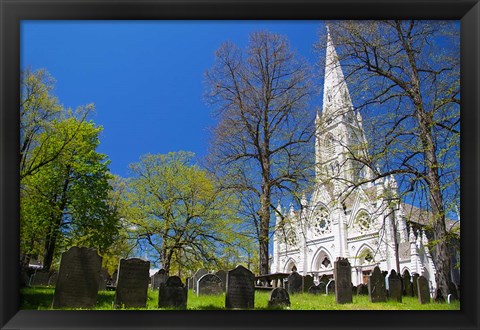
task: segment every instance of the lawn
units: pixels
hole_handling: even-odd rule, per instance
[[[416,297],[403,297],[403,302],[399,303],[394,301],[390,301],[383,303],[370,303],[367,296],[353,296],[353,304],[336,304],[334,295],[314,295],[313,294],[300,294],[290,295],[291,305],[290,310],[460,310],[460,304],[457,300],[451,304],[443,303],[433,303],[421,305]],[[44,287],[21,288],[21,309],[30,309],[41,310],[50,309],[54,292],[54,288]],[[188,292],[187,310],[219,310],[224,309],[225,301],[225,294],[213,296],[198,296],[191,291]],[[111,291],[99,291],[95,310],[112,310],[115,292]],[[269,297],[269,292],[255,292],[255,310],[266,310]],[[158,291],[149,290],[146,310],[157,310]]]

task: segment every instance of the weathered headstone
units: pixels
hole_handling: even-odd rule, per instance
[[[335,291],[335,300],[337,304],[353,303],[352,292],[351,273],[351,269],[350,264],[347,258],[338,257],[334,264]]]
[[[335,294],[335,280],[331,279],[326,286],[326,293],[329,294]]]
[[[197,271],[193,276],[193,291],[196,292],[197,284],[198,280],[204,275],[208,273],[207,269],[201,268],[197,270]]]
[[[326,294],[326,284],[323,282],[319,282],[318,287],[322,294]]]
[[[357,286],[352,285],[351,290],[352,288],[352,295],[357,295]]]
[[[291,303],[290,302],[289,295],[286,289],[279,287],[277,287],[271,291],[270,296],[268,303],[268,307],[271,308],[281,307],[281,308],[285,307],[289,307]]]
[[[313,285],[308,289],[308,293],[313,294],[321,294],[325,293],[325,289],[322,290],[320,287],[320,286]]]
[[[222,283],[222,290],[225,291],[226,289],[226,280],[227,272],[224,270],[220,270],[215,273],[216,277],[217,276],[221,279]]]
[[[181,279],[177,276],[170,276],[165,283],[161,283],[159,289],[158,308],[167,308],[186,309],[187,303],[188,292],[188,288],[182,283]]]
[[[197,287],[196,291],[197,295],[214,295],[223,293],[222,284],[222,283],[221,279],[217,276],[213,274],[206,274],[200,278],[197,283]]]
[[[39,270],[41,271],[36,271],[32,276],[30,283],[31,286],[46,286],[48,285],[50,276],[50,272],[43,271]]]
[[[368,278],[368,289],[369,299],[371,303],[380,302],[386,302],[387,298],[386,296],[385,279],[383,275],[378,266],[376,266],[371,274]]]
[[[251,271],[240,265],[234,269],[227,272],[226,302],[225,305],[227,309],[254,309],[254,283],[255,279],[254,275]]]
[[[100,271],[99,282],[99,291],[104,291],[106,290],[107,282],[109,278],[108,270],[106,268],[102,268],[101,273]]]
[[[95,306],[99,284],[98,279],[100,274],[102,258],[98,255],[96,250],[89,248],[72,247],[62,254],[54,296],[52,307],[57,308],[67,307],[72,308],[91,308]]]
[[[161,283],[165,283],[168,278],[168,274],[166,272],[163,268],[159,270],[151,277],[151,286],[153,290],[158,290],[160,286]]]
[[[418,297],[420,305],[421,304],[425,304],[430,302],[430,293],[428,280],[423,276],[419,276],[417,280]]]
[[[412,282],[413,296],[418,297],[418,279],[419,275],[418,273],[414,273],[413,275]]]
[[[59,272],[55,271],[50,275],[48,282],[48,286],[50,286],[54,287],[56,284],[58,277],[58,273]]]
[[[388,278],[389,288],[389,296],[390,300],[393,300],[398,302],[402,302],[402,284],[400,278],[397,274],[395,270],[391,270],[390,274]]]
[[[188,278],[187,279],[187,284],[188,290],[193,290],[194,286],[194,278],[193,276]]]
[[[146,307],[148,287],[150,262],[148,261],[137,258],[132,258],[130,259],[121,259],[119,264],[118,273],[118,278],[115,296],[114,304],[116,308]]]
[[[408,296],[413,296],[413,289],[411,281],[411,277],[409,271],[407,270],[406,269],[403,273],[402,279],[403,291],[403,295]]]
[[[299,274],[296,272],[292,272],[288,277],[287,279],[288,283],[288,292],[289,294],[302,293],[303,287],[303,277]]]
[[[326,275],[322,275],[319,280],[321,282],[325,284],[325,286],[327,285],[330,280],[330,278]]]
[[[310,287],[314,285],[314,280],[312,276],[311,275],[307,275],[303,277],[303,292],[307,292]]]
[[[368,286],[364,284],[359,284],[357,287],[357,295],[368,295]]]

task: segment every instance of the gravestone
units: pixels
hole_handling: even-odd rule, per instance
[[[287,279],[288,283],[288,292],[289,294],[302,293],[303,287],[303,277],[299,274],[296,272],[292,272],[288,277]]]
[[[58,277],[58,273],[59,272],[55,271],[50,275],[48,282],[48,286],[53,286],[53,288],[56,284]]]
[[[226,289],[226,280],[227,272],[224,270],[220,270],[215,273],[216,277],[217,276],[221,279],[222,283],[222,290],[225,291]]]
[[[386,296],[385,279],[383,275],[378,266],[376,266],[371,274],[368,278],[368,289],[369,299],[371,303],[380,302],[386,302],[387,298]]]
[[[98,290],[98,280],[101,270],[102,259],[97,253],[95,249],[81,247],[72,247],[62,254],[52,306],[54,308],[60,308],[64,307],[75,308],[91,308],[95,306]]]
[[[165,283],[161,283],[159,289],[158,308],[167,308],[186,309],[187,303],[188,292],[188,288],[182,283],[181,279],[177,276],[172,276],[167,279]]]
[[[419,276],[417,280],[417,284],[418,294],[419,303],[422,304],[430,303],[430,293],[428,280],[423,276]]]
[[[240,265],[234,269],[227,272],[226,299],[225,307],[228,309],[254,309],[254,283],[255,279],[254,275],[251,271]]]
[[[285,288],[277,287],[271,291],[270,296],[268,303],[268,307],[271,308],[282,307],[280,308],[289,307],[290,305],[290,301],[288,292]]]
[[[320,286],[313,285],[308,289],[308,293],[313,294],[321,294],[325,293],[325,290],[320,288]]]
[[[357,287],[357,295],[368,295],[368,286],[364,284],[359,284]]]
[[[193,291],[196,292],[197,284],[198,280],[203,276],[208,273],[206,269],[202,268],[201,268],[197,270],[197,271],[193,276]]]
[[[223,293],[222,287],[222,283],[221,279],[217,276],[213,274],[206,274],[200,278],[197,283],[197,295],[215,295]]]
[[[335,294],[335,280],[331,279],[326,286],[326,293],[329,294]]]
[[[351,290],[352,288],[352,295],[357,295],[357,286],[352,285]]]
[[[159,270],[151,277],[151,286],[153,290],[158,290],[160,286],[161,283],[165,283],[168,278],[168,274],[166,272],[163,268]]]
[[[418,280],[419,274],[415,273],[413,275],[412,282],[412,286],[413,296],[418,297]]]
[[[107,282],[109,278],[108,270],[106,268],[102,268],[101,273],[100,271],[99,282],[99,291],[104,291],[106,290]]]
[[[321,282],[325,284],[325,286],[327,285],[330,280],[330,278],[326,275],[322,275],[319,280]]]
[[[395,270],[391,270],[390,274],[388,278],[389,290],[389,297],[390,299],[398,302],[402,302],[402,284],[400,278],[397,274]]]
[[[118,273],[118,278],[115,295],[114,304],[115,308],[141,308],[146,307],[148,287],[150,262],[148,261],[137,258],[133,258],[129,259],[121,259],[119,264]]]
[[[187,282],[188,290],[193,290],[194,286],[194,278],[193,276],[188,278],[187,277]]]
[[[310,287],[314,285],[314,280],[312,276],[311,275],[307,275],[303,277],[303,292],[307,292]]]
[[[351,269],[350,264],[347,258],[338,257],[334,263],[335,293],[335,300],[337,304],[353,303],[352,292],[351,273]]]
[[[402,280],[403,290],[403,294],[406,296],[413,296],[413,289],[411,281],[411,277],[409,271],[407,270],[406,269],[403,273]]]
[[[326,284],[323,282],[319,282],[318,287],[322,294],[326,294]]]
[[[37,271],[33,274],[30,282],[30,286],[46,286],[48,285],[50,276],[50,272],[43,271],[39,270],[40,271]]]

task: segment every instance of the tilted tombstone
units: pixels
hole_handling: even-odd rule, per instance
[[[413,275],[412,282],[412,286],[413,296],[417,297],[418,295],[418,279],[419,275],[418,273],[414,273]]]
[[[118,273],[118,279],[115,294],[114,304],[116,308],[136,308],[140,307],[141,308],[146,307],[148,287],[150,262],[148,261],[137,258],[133,258],[129,259],[121,259],[119,264]]]
[[[326,293],[329,294],[335,294],[335,280],[331,279],[327,285],[326,286]]]
[[[413,289],[411,281],[411,277],[409,272],[410,271],[406,270],[403,272],[402,281],[403,291],[403,295],[408,296],[413,296]]]
[[[166,272],[163,268],[159,270],[151,277],[152,283],[151,281],[151,286],[153,290],[158,290],[160,286],[161,283],[165,283],[168,278],[168,274]]]
[[[225,307],[228,309],[254,309],[254,285],[255,279],[254,275],[251,271],[240,265],[235,268],[227,272],[226,300]]]
[[[287,279],[288,283],[288,292],[289,294],[302,293],[303,287],[303,278],[301,275],[294,271],[289,275]]]
[[[286,289],[279,287],[277,287],[271,291],[270,296],[268,303],[268,307],[271,308],[285,307],[289,307],[291,303],[290,302],[288,291]]]
[[[430,303],[430,292],[428,280],[423,276],[419,276],[417,280],[417,284],[418,294],[419,303],[422,304]]]
[[[188,290],[193,290],[194,286],[194,278],[193,276],[188,278],[187,277],[187,282]]]
[[[312,276],[311,275],[307,275],[303,277],[303,292],[307,292],[310,287],[314,285],[314,280]]]
[[[368,295],[368,286],[364,284],[359,284],[357,287],[357,295]]]
[[[206,274],[200,278],[197,283],[197,287],[196,291],[197,295],[213,295],[222,294],[223,292],[221,279],[217,276],[213,274]]]
[[[385,279],[383,275],[378,266],[376,266],[371,274],[368,278],[368,289],[369,299],[371,303],[380,302],[386,302],[387,298],[386,296]]]
[[[390,299],[398,302],[402,302],[402,284],[400,278],[397,274],[395,270],[391,270],[390,274],[388,278],[389,288],[389,297]]]
[[[352,293],[351,272],[351,267],[349,262],[347,258],[338,257],[334,264],[335,291],[335,300],[337,304],[353,303]]]
[[[39,270],[40,271],[36,271],[32,276],[30,283],[31,286],[47,286],[49,282],[50,274],[51,273],[47,271],[43,271]]]
[[[326,284],[323,282],[319,282],[318,287],[322,294],[326,294]]]
[[[220,270],[215,273],[216,277],[217,276],[221,279],[222,283],[222,290],[225,291],[226,289],[226,280],[227,272],[224,270]]]
[[[99,284],[98,279],[100,274],[102,259],[97,253],[96,249],[81,247],[72,247],[62,254],[52,306],[54,308],[60,308],[64,307],[73,308],[91,308],[95,306]]]
[[[188,287],[186,287],[178,276],[172,276],[167,279],[165,283],[161,283],[159,289],[158,308],[167,308],[186,309],[187,304],[188,292]]]
[[[193,276],[193,291],[196,292],[197,284],[198,280],[204,275],[208,273],[207,269],[201,268],[197,270],[197,271]]]
[[[320,287],[320,286],[313,285],[308,289],[308,293],[313,294],[321,294],[325,293],[325,289],[322,290]]]
[[[48,282],[48,286],[53,286],[53,288],[56,284],[58,277],[58,273],[59,272],[55,271],[50,275]]]

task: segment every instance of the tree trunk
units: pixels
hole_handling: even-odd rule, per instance
[[[263,188],[264,191],[261,196],[260,215],[260,226],[259,245],[260,249],[259,254],[259,270],[261,275],[269,274],[269,237],[270,207],[270,191],[266,192],[265,190],[269,190],[267,186]]]
[[[431,209],[433,216],[433,235],[435,243],[434,247],[436,272],[435,278],[437,285],[445,299],[449,293],[455,294],[451,289],[453,284],[451,278],[451,265],[447,241],[445,222],[445,213],[440,181],[438,170],[439,166],[435,151],[435,143],[433,139],[431,128],[433,124],[432,119],[430,114],[425,112],[420,87],[420,81],[414,54],[410,39],[404,37],[399,21],[397,21],[397,28],[408,56],[411,69],[411,80],[412,84],[411,95],[415,108],[422,147],[425,157],[426,164],[427,184],[429,189]]]

